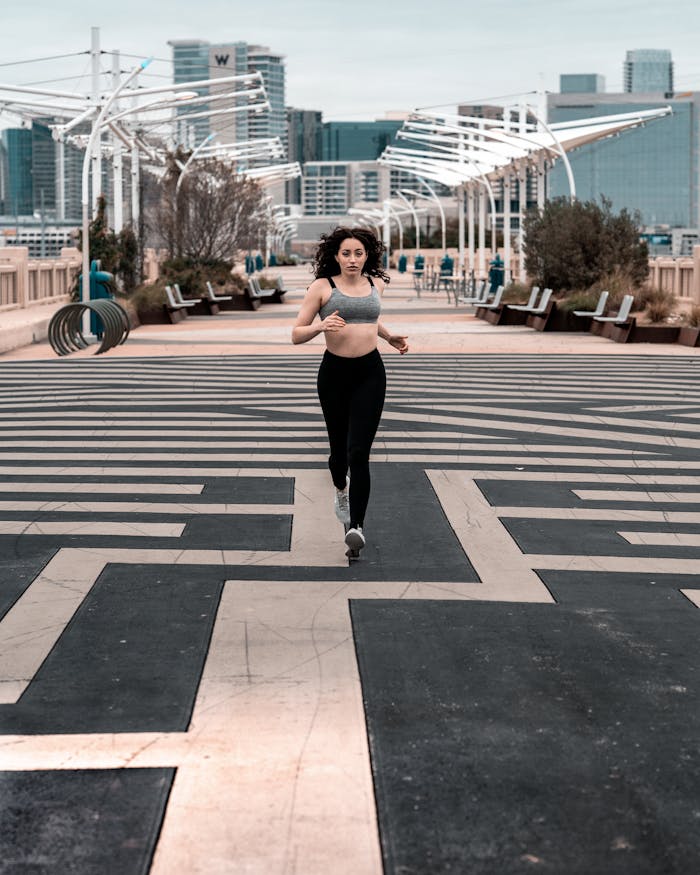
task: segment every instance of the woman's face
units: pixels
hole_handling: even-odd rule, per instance
[[[363,244],[358,240],[354,238],[348,238],[343,240],[339,248],[336,258],[342,271],[352,274],[357,274],[361,273],[367,258],[367,254]]]

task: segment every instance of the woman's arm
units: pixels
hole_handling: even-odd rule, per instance
[[[292,341],[295,345],[307,342],[322,333],[339,331],[345,326],[345,322],[336,311],[316,324],[312,325],[320,309],[322,300],[321,293],[322,283],[315,281],[309,286],[292,331]]]
[[[399,351],[402,355],[408,352],[409,349],[406,336],[392,334],[381,322],[378,322],[378,335]]]

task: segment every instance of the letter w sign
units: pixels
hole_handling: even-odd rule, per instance
[[[229,54],[223,55],[216,54],[215,59],[218,66],[224,66],[228,64]]]

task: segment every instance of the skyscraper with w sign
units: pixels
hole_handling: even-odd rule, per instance
[[[284,55],[270,51],[269,47],[254,45],[243,42],[215,44],[199,40],[173,40],[168,43],[173,49],[174,83],[197,79],[215,79],[250,73],[261,72],[271,110],[259,113],[251,112],[220,113],[228,105],[221,100],[211,106],[212,114],[197,121],[196,129],[185,132],[191,141],[180,138],[191,149],[210,133],[217,133],[217,143],[229,143],[262,138],[279,137],[286,146],[285,77]],[[230,84],[218,86],[214,84],[206,90],[210,94],[235,90]],[[247,99],[233,98],[228,106],[245,105]]]

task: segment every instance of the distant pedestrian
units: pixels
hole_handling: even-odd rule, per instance
[[[308,288],[292,333],[293,344],[304,343],[323,333],[327,345],[318,373],[317,386],[330,444],[329,470],[336,489],[335,514],[345,526],[345,541],[349,558],[356,558],[365,545],[364,520],[370,493],[369,455],[382,413],[386,387],[385,369],[376,342],[380,336],[403,355],[408,351],[407,338],[390,332],[379,320],[382,293],[390,278],[382,269],[384,246],[371,231],[365,229],[337,227],[332,233],[322,236],[313,262],[315,279]]]

